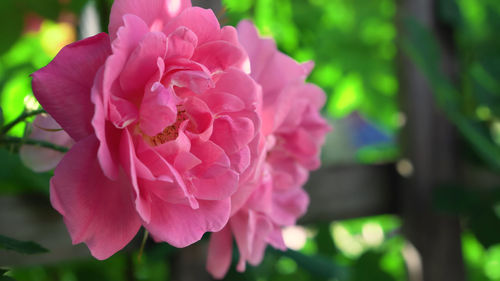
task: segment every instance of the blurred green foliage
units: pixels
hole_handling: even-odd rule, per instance
[[[396,28],[394,23],[396,4],[394,0],[376,0],[372,1],[356,0],[347,1],[341,0],[244,0],[222,0],[227,9],[227,16],[229,23],[235,25],[243,18],[251,18],[259,29],[262,35],[272,36],[277,42],[279,48],[299,61],[315,60],[316,66],[310,80],[323,88],[329,96],[326,112],[337,118],[345,117],[354,111],[358,111],[384,128],[390,131],[396,130],[399,125],[397,101],[395,97],[398,90],[395,59],[396,53]]]

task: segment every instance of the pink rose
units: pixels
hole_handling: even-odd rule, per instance
[[[210,242],[207,265],[208,271],[216,278],[222,278],[226,273],[230,265],[232,252],[232,236],[234,236],[240,255],[237,271],[244,271],[246,262],[255,265],[261,262],[267,244],[282,250],[286,249],[281,232],[281,227],[295,224],[298,217],[305,213],[309,201],[306,193],[302,187],[307,180],[309,171],[318,168],[320,164],[319,155],[325,136],[331,129],[319,112],[325,101],[325,93],[318,87],[304,81],[312,69],[313,63],[300,64],[277,50],[273,40],[260,38],[252,22],[244,21],[238,25],[238,35],[250,58],[251,76],[261,85],[263,93],[262,116],[261,162],[258,173],[261,178],[247,200],[243,200],[243,206],[235,206],[227,226],[219,232],[212,234]]]
[[[206,231],[220,231],[226,224],[230,216],[231,198],[241,182],[250,177],[255,166],[260,135],[260,89],[245,71],[246,53],[239,44],[236,30],[232,27],[221,28],[212,11],[190,6],[189,0],[115,0],[110,15],[109,35],[102,33],[66,46],[51,63],[33,74],[33,90],[41,105],[76,142],[57,167],[51,182],[51,203],[61,213],[74,243],[86,243],[94,257],[101,259],[107,258],[125,246],[135,235],[142,225],[150,232],[155,240],[167,242],[177,247],[184,247],[199,240]]]

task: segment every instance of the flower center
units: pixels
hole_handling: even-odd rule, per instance
[[[169,141],[175,140],[178,136],[178,131],[180,126],[182,122],[189,119],[189,117],[186,112],[185,110],[178,108],[177,118],[174,124],[171,125],[165,128],[163,131],[152,137],[150,136],[145,136],[146,140],[153,146],[157,146],[165,143]]]

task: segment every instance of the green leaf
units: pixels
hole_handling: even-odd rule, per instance
[[[500,243],[500,219],[495,213],[492,207],[488,206],[478,207],[469,219],[468,224],[472,231],[475,235],[479,242],[486,248],[488,248],[499,243]]]
[[[16,0],[0,0],[0,33],[2,37],[0,41],[0,55],[9,50],[12,45],[20,38],[23,28],[23,13]]]
[[[2,128],[5,120],[4,121],[3,111],[1,107],[0,108],[0,128]]]
[[[9,276],[0,276],[0,281],[16,281],[15,279]]]
[[[476,121],[463,114],[460,109],[460,93],[452,83],[449,78],[445,76],[441,70],[440,65],[441,60],[438,43],[429,29],[415,19],[408,19],[405,23],[406,36],[403,41],[403,48],[406,53],[420,69],[429,81],[438,104],[444,111],[449,119],[472,146],[478,155],[486,162],[497,169],[500,169],[500,147],[494,143],[485,124]]]
[[[330,224],[328,223],[322,223],[318,223],[318,225],[317,234],[314,239],[317,244],[318,251],[320,255],[327,256],[332,256],[338,252],[337,248],[336,248],[331,235],[330,230]]]
[[[291,250],[289,249],[283,252],[274,249],[268,246],[268,251],[280,255],[288,257],[296,262],[299,267],[309,272],[314,275],[319,277],[330,278],[337,278],[341,280],[346,279],[348,275],[348,271],[343,267],[334,263],[333,261],[322,256],[316,255],[306,255],[297,251]]]
[[[36,0],[22,0],[25,4],[27,9],[34,12],[43,17],[55,21],[57,20],[61,11],[61,5],[59,1],[57,0],[42,0],[44,1]]]
[[[78,15],[81,14],[82,11],[85,6],[89,1],[87,0],[72,0],[69,4],[69,6],[68,6],[71,11]]]
[[[474,234],[483,247],[488,248],[496,244],[500,243],[500,219],[495,212],[494,207],[500,200],[500,189],[481,190],[456,186],[447,186],[436,189],[433,197],[435,206],[440,210],[451,212],[455,214],[459,214],[466,218],[467,225]]]
[[[387,281],[395,281],[395,278],[386,272],[381,269],[380,265],[382,257],[382,254],[372,251],[364,253],[361,257],[357,259],[352,269],[352,281],[364,281],[368,280]]]
[[[0,149],[0,192],[3,194],[17,194],[25,192],[40,192],[48,194],[49,192],[49,181],[52,173],[36,173],[24,166],[18,155],[11,153],[4,149]]]
[[[21,241],[1,235],[0,236],[0,248],[2,249],[15,251],[20,253],[29,254],[35,254],[48,252],[48,250],[36,243],[31,241]]]

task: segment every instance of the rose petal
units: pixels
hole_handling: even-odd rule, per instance
[[[211,235],[209,244],[207,262],[206,268],[209,273],[216,279],[222,279],[225,275],[230,267],[232,254],[232,239],[231,230],[229,226],[225,226],[222,230]]]
[[[91,135],[77,143],[65,156],[57,168],[51,181],[51,200],[53,207],[62,214],[74,244],[85,242],[89,248],[93,256],[99,259],[105,259],[121,249],[130,242],[140,228],[141,224],[133,205],[131,194],[132,187],[127,179],[121,177],[116,181],[110,181],[102,172],[96,157],[98,142],[95,136]]]
[[[197,141],[192,144],[191,151],[202,163],[193,168],[192,171],[193,176],[191,182],[194,195],[198,198],[208,200],[221,200],[227,198],[233,194],[237,190],[239,176],[234,170],[230,169],[229,159],[222,149],[211,141],[203,142]]]
[[[192,59],[206,66],[212,73],[217,71],[221,71],[225,70],[230,67],[234,67],[241,68],[244,62],[247,58],[245,51],[238,45],[235,45],[226,41],[218,40],[220,41],[212,41],[204,44],[197,47],[193,55]]]
[[[146,91],[140,109],[140,129],[146,134],[150,136],[154,136],[160,133],[168,126],[172,125],[177,120],[177,109],[176,105],[181,101],[175,94],[171,87],[166,88],[160,83],[155,83],[150,91]]]
[[[167,38],[162,32],[151,32],[146,34],[139,44],[131,54],[126,63],[120,76],[120,84],[123,91],[128,92],[132,92],[143,91],[146,84],[154,73],[158,70],[157,63],[158,58],[164,58],[166,53],[167,45]]]
[[[92,37],[73,43],[63,48],[50,64],[32,74],[32,87],[35,96],[42,106],[61,126],[73,139],[77,141],[91,134],[93,130],[90,122],[94,113],[94,107],[91,102],[90,95],[95,76],[99,68],[104,64],[106,57],[111,53],[109,39],[105,32]]]
[[[200,240],[204,233],[208,231],[214,232],[219,231],[225,226],[229,218],[230,207],[230,203],[229,199],[212,201],[200,200],[198,209],[193,209],[188,206],[168,203],[152,195],[152,213],[150,223],[145,225],[148,230],[157,241],[164,241],[176,247],[185,247]]]
[[[149,28],[160,31],[162,26],[164,25],[180,13],[185,9],[191,7],[191,0],[150,0],[146,1],[142,0],[119,0],[114,3],[111,10],[109,28],[109,33],[112,39],[114,40],[119,27],[123,25],[123,17],[128,14],[132,14],[137,16],[145,22]]]
[[[250,119],[243,117],[231,118],[225,115],[221,116],[214,121],[213,127],[213,131],[218,133],[212,134],[211,140],[215,143],[221,147],[228,153],[233,153],[241,150],[245,146],[253,139],[255,135],[254,124]]]
[[[128,130],[123,130],[120,145],[120,159],[121,165],[127,174],[135,192],[135,206],[138,213],[145,222],[149,222],[151,214],[150,198],[146,192],[140,188],[138,181],[138,177],[153,181],[155,178],[151,171],[140,161],[135,153],[135,148],[132,141],[132,138]]]
[[[170,58],[180,57],[188,59],[191,58],[198,43],[198,40],[196,34],[185,26],[180,26],[172,33],[168,35],[168,45],[166,57],[167,59]]]
[[[218,21],[212,10],[208,9],[204,9],[199,7],[192,7],[184,10],[175,18],[168,23],[163,30],[165,34],[169,34],[174,32],[177,28],[183,26],[189,29],[195,33],[198,39],[198,45],[204,44],[206,42],[219,39],[220,26]]]

